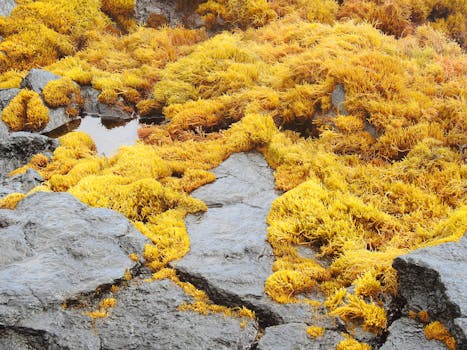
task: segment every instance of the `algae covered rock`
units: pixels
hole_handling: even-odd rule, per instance
[[[135,0],[135,17],[138,23],[156,27],[162,25],[167,24],[173,26],[183,24],[189,27],[198,27],[202,25],[201,17],[196,12],[197,5],[202,1],[188,1],[166,0]]]
[[[307,322],[311,320],[310,307],[299,304],[279,304],[271,300],[264,292],[264,283],[271,273],[274,256],[271,248],[266,239],[266,218],[272,202],[279,195],[274,189],[274,181],[272,171],[259,153],[239,153],[233,155],[214,170],[218,180],[193,192],[194,197],[201,199],[208,205],[208,211],[200,216],[191,215],[186,218],[186,225],[191,245],[190,251],[183,259],[173,264],[181,276],[206,292],[215,303],[230,306],[245,306],[255,311],[260,323],[266,326],[289,322]]]
[[[45,70],[41,69],[31,69],[29,73],[26,76],[21,83],[21,88],[27,88],[41,94],[46,85],[51,81],[60,79],[60,76],[57,75]]]
[[[456,339],[457,349],[465,349],[467,345],[467,329],[466,325],[467,311],[467,266],[467,236],[463,235],[459,242],[453,242],[416,250],[406,255],[398,257],[394,260],[393,267],[398,271],[399,279],[399,293],[406,299],[408,310],[425,310],[433,320],[438,320],[444,323]]]
[[[423,325],[414,320],[407,318],[400,318],[391,325],[388,330],[389,334],[386,341],[380,349],[381,350],[391,350],[412,349],[435,350],[442,350],[446,349],[444,344],[435,340],[431,341],[426,339],[423,328]]]

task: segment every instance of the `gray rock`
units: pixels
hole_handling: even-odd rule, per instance
[[[58,145],[57,141],[42,135],[34,134],[26,132],[17,132],[9,135],[8,137],[0,139],[0,179],[1,179],[7,176],[9,172],[27,163],[34,154],[41,153],[46,155],[50,155]]]
[[[17,192],[18,193],[26,193],[35,187],[41,184],[44,180],[36,171],[32,169],[28,169],[24,174],[19,174],[12,177],[7,178],[0,182],[0,197],[1,199],[4,195]]]
[[[306,332],[307,325],[303,323],[291,323],[281,325],[269,327],[265,329],[265,334],[260,340],[257,347],[258,350],[325,350],[334,349],[336,345],[344,339],[340,333],[330,330],[326,330],[323,336],[312,339]]]
[[[27,197],[18,204],[16,210],[0,210],[0,276],[0,326],[11,327],[21,320],[28,319],[32,314],[46,310],[52,306],[58,305],[77,296],[95,291],[100,286],[109,285],[122,278],[127,269],[134,269],[138,265],[127,256],[131,253],[142,253],[146,240],[127,219],[114,211],[87,207],[72,196],[66,193],[36,193]]]
[[[399,293],[407,300],[407,308],[413,310],[426,310],[432,319],[442,321],[455,336],[458,349],[467,349],[467,343],[466,339],[467,331],[465,319],[467,315],[467,270],[467,236],[465,235],[459,242],[448,243],[432,247],[416,250],[406,255],[398,257],[394,260],[393,267],[398,271],[399,281]]]
[[[0,4],[0,16],[2,16],[6,17],[10,15],[13,10],[17,5],[15,1],[13,0],[2,0]]]
[[[61,77],[48,71],[41,69],[31,69],[30,71],[22,81],[20,87],[23,88],[27,88],[33,90],[41,95],[44,88],[50,81],[60,79]]]
[[[148,283],[136,282],[127,287],[122,287],[120,292],[116,295],[117,305],[109,311],[109,317],[98,320],[93,327],[90,319],[83,315],[82,311],[70,309],[64,310],[58,308],[42,313],[35,314],[26,321],[22,321],[5,331],[0,328],[0,349],[9,349],[8,345],[15,344],[14,350],[30,349],[23,344],[37,344],[34,349],[88,349],[93,350],[116,349],[178,349],[182,350],[227,349],[250,349],[257,333],[257,324],[249,320],[243,329],[240,324],[242,320],[217,314],[203,316],[195,312],[178,311],[178,306],[191,300],[179,287],[168,280]]]
[[[274,189],[274,180],[272,171],[259,153],[241,153],[233,155],[214,171],[217,177],[216,181],[193,192],[193,196],[203,200],[210,208],[204,215],[189,215],[185,221],[191,244],[190,252],[181,260],[173,264],[182,277],[207,292],[211,299],[217,303],[230,306],[245,306],[255,311],[262,325],[267,326],[290,322],[310,322],[312,319],[310,307],[302,304],[277,304],[264,293],[264,283],[271,273],[274,259],[272,249],[266,239],[266,218],[272,202],[279,195]]]
[[[153,15],[161,15],[167,19],[167,24],[174,26],[182,24],[188,27],[194,28],[197,27],[201,27],[203,23],[200,17],[195,11],[197,6],[201,1],[185,2],[185,8],[179,4],[182,2],[176,0],[135,0],[135,18],[140,25],[145,25],[152,14]]]
[[[68,123],[72,120],[67,114],[65,108],[62,107],[58,108],[49,109],[49,122],[43,130],[41,130],[41,133],[44,134],[48,133]]]
[[[344,87],[340,84],[336,84],[336,85],[332,93],[331,100],[333,106],[336,110],[338,114],[345,115],[349,114],[348,113],[345,107],[346,95]]]
[[[415,349],[424,350],[445,350],[446,348],[444,344],[435,340],[427,340],[424,333],[423,325],[409,318],[401,318],[392,323],[392,324],[388,329],[389,334],[385,342],[379,350],[397,350],[410,349],[417,350]]]
[[[109,105],[99,102],[98,99],[100,92],[97,90],[89,86],[81,87],[81,95],[84,100],[83,111],[83,115],[87,115],[91,116],[100,117],[103,122],[109,122],[111,123],[128,121],[135,118],[135,116],[125,111],[118,105]]]
[[[205,316],[192,312],[177,311],[177,307],[185,301],[191,301],[180,288],[167,280],[150,283],[145,283],[133,289],[127,289],[118,295],[118,302],[121,306],[112,311],[111,316],[100,325],[99,329],[103,349],[127,349],[129,344],[138,344],[138,348],[151,349],[249,349],[254,341],[257,333],[256,329],[257,325],[254,321],[249,321],[245,328],[241,328],[239,319],[217,314]]]

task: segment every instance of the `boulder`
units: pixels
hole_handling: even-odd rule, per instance
[[[312,338],[306,333],[307,324],[301,323],[288,323],[290,324],[285,324],[266,328],[264,335],[258,342],[257,350],[302,350],[324,350],[335,349],[335,346],[344,339],[340,333],[332,330],[326,330],[322,337]]]
[[[16,0],[2,0],[0,4],[0,16],[4,16],[5,17],[9,16],[13,10],[17,5],[15,1]]]
[[[272,249],[266,239],[266,220],[272,201],[279,195],[274,189],[274,180],[272,171],[259,153],[241,153],[233,155],[214,170],[217,180],[193,192],[192,196],[203,200],[209,208],[207,212],[201,215],[190,215],[185,219],[191,245],[190,252],[179,261],[173,264],[182,278],[189,281],[199,288],[207,292],[211,299],[216,303],[229,306],[245,306],[255,311],[262,327],[291,322],[312,322],[311,307],[301,304],[277,304],[264,293],[264,283],[271,273],[274,260]]]
[[[388,329],[388,336],[385,342],[379,350],[401,350],[405,349],[436,350],[445,350],[446,346],[441,342],[434,340],[427,340],[425,336],[423,324],[421,324],[416,321],[409,318],[400,318],[391,324],[391,325]]]
[[[65,108],[61,107],[59,108],[55,108],[49,109],[49,122],[46,126],[41,132],[43,134],[47,134],[54,130],[55,130],[67,124],[71,121],[72,121],[66,112]]]
[[[31,69],[24,79],[22,81],[20,87],[23,88],[27,88],[33,90],[41,95],[44,88],[50,81],[60,79],[61,77],[48,71],[41,69]]]
[[[34,154],[41,153],[46,155],[50,155],[58,145],[57,141],[42,135],[25,132],[16,132],[10,134],[8,137],[0,139],[0,179],[1,179],[7,176],[9,172],[27,163]]]
[[[200,17],[196,12],[196,8],[201,1],[199,0],[192,1],[184,0],[135,0],[135,18],[140,25],[156,26],[166,24],[173,26],[182,24],[190,28],[201,27],[203,23]]]
[[[407,309],[417,311],[422,310],[427,311],[431,319],[440,321],[447,326],[451,333],[455,336],[458,349],[467,349],[467,296],[466,292],[467,288],[467,234],[457,242],[453,242],[416,250],[406,255],[398,257],[394,260],[393,267],[397,270],[399,278],[399,293],[407,302]]]
[[[87,115],[96,117],[100,117],[103,122],[108,123],[114,123],[123,122],[131,120],[135,118],[135,116],[122,109],[119,105],[108,105],[104,103],[99,102],[98,98],[100,94],[99,91],[89,86],[81,87],[81,95],[84,101],[83,110],[83,115]]]

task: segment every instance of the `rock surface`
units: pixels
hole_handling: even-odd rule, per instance
[[[16,210],[0,210],[0,281],[0,326],[13,326],[17,321],[28,319],[31,314],[42,311],[54,305],[58,305],[81,294],[92,292],[99,286],[110,284],[123,277],[126,269],[135,268],[136,264],[127,255],[131,253],[140,253],[143,249],[146,240],[122,215],[107,209],[96,209],[85,206],[72,196],[65,193],[37,193],[27,197],[19,203]]]
[[[48,71],[41,69],[31,69],[30,71],[22,81],[20,87],[23,88],[27,88],[33,90],[41,95],[44,88],[50,81],[60,79],[61,77]]]
[[[193,196],[202,200],[207,204],[209,209],[204,215],[189,215],[185,221],[191,244],[190,252],[182,259],[174,264],[181,276],[206,292],[215,303],[231,306],[245,306],[255,311],[262,326],[268,326],[291,322],[312,322],[310,307],[300,304],[288,304],[284,305],[273,302],[264,292],[264,283],[271,273],[274,257],[270,246],[266,239],[266,220],[272,201],[279,195],[274,189],[274,180],[272,171],[259,153],[236,153],[215,169],[216,181],[193,192]]]
[[[424,334],[424,330],[423,325],[414,320],[407,318],[401,318],[392,323],[388,330],[389,334],[386,341],[380,349],[381,350],[401,350],[405,349],[436,350],[445,350],[446,348],[444,344],[435,340],[427,340]]]
[[[2,181],[0,177],[0,198],[11,193],[27,193],[35,187],[39,185],[43,182],[43,178],[33,169],[29,169],[23,174],[19,174],[12,177],[9,177],[3,180]]]
[[[42,135],[34,134],[26,132],[17,132],[9,135],[8,137],[0,139],[0,180],[8,175],[9,172],[27,163],[34,154],[43,153],[49,155],[53,152],[58,145],[57,141]]]
[[[120,291],[113,296],[117,298],[117,306],[111,309],[109,317],[92,322],[90,318],[84,315],[84,311],[96,309],[99,301],[106,296],[95,291],[120,282],[128,268],[136,275],[141,267],[127,256],[131,253],[140,253],[147,241],[122,215],[107,209],[89,208],[67,193],[35,193],[19,203],[16,210],[0,210],[0,292],[0,349],[201,349],[249,349],[256,336],[257,323],[251,320],[241,327],[242,320],[218,314],[205,316],[192,312],[177,311],[177,307],[192,300],[179,287],[167,280],[148,283],[137,277],[127,286],[122,285]],[[73,301],[87,304],[83,301],[88,300],[86,309],[60,308],[63,302],[73,305]]]
[[[140,25],[151,25],[151,17],[157,18],[156,22],[159,24],[167,24],[174,26],[181,24],[191,28],[203,26],[203,23],[199,15],[195,11],[198,5],[201,1],[197,0],[193,1],[181,0],[135,0],[135,17]]]
[[[84,100],[83,111],[83,115],[87,115],[96,117],[100,117],[103,122],[123,122],[128,121],[135,118],[134,116],[123,110],[120,106],[116,105],[109,105],[99,102],[98,99],[100,92],[97,90],[89,86],[81,87],[81,95]]]
[[[339,84],[337,84],[334,89],[331,96],[331,102],[333,106],[336,110],[338,114],[345,115],[349,114],[348,113],[345,107],[346,97],[346,93],[343,85]]]
[[[265,333],[258,343],[257,350],[324,350],[335,349],[335,346],[344,339],[340,333],[334,331],[326,330],[323,336],[312,339],[306,332],[307,325],[303,323],[290,323],[288,324],[280,325],[266,328]]]
[[[5,17],[10,15],[13,10],[17,5],[15,1],[13,0],[2,0],[0,4],[0,16],[4,16]]]
[[[406,255],[398,257],[394,260],[393,267],[398,271],[399,281],[399,292],[406,300],[408,309],[417,311],[422,310],[427,311],[433,320],[438,320],[447,326],[451,333],[455,336],[458,349],[467,349],[467,343],[467,296],[466,292],[467,288],[467,234],[458,242],[453,242],[427,248],[416,250]]]

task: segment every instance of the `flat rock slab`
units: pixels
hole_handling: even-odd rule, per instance
[[[393,322],[388,331],[389,334],[385,342],[379,350],[401,350],[405,349],[436,350],[446,350],[446,346],[441,342],[434,340],[427,340],[424,334],[424,329],[423,325],[409,318],[402,318]]]
[[[209,209],[205,214],[187,216],[186,225],[190,237],[191,247],[190,252],[181,260],[173,264],[182,278],[189,281],[207,293],[213,301],[219,304],[231,306],[245,306],[255,311],[261,324],[267,326],[290,322],[308,322],[312,320],[310,308],[303,304],[292,304],[282,305],[274,302],[264,293],[264,283],[271,273],[274,256],[266,237],[267,226],[266,219],[272,203],[279,193],[274,190],[274,180],[272,171],[259,153],[239,153],[233,155],[214,170],[218,180],[193,192],[193,196],[204,201]]]
[[[424,310],[428,312],[431,318],[443,322],[455,337],[458,349],[467,349],[467,329],[465,320],[467,316],[467,236],[465,236],[459,241],[416,250],[406,255],[398,257],[394,260],[393,267],[398,271],[399,281],[399,293],[406,299],[408,308],[412,310]]]
[[[134,268],[138,265],[127,256],[132,253],[141,253],[147,240],[132,225],[125,217],[111,210],[87,207],[72,196],[65,193],[35,193],[19,203],[16,210],[0,210],[0,282],[0,326],[10,326],[16,324],[19,320],[28,319],[33,313],[42,311],[52,306],[58,305],[79,295],[92,292],[100,286],[111,284],[123,277],[126,270]]]
[[[335,349],[335,346],[344,339],[340,333],[338,332],[327,330],[324,332],[323,336],[315,338],[311,338],[306,332],[307,325],[303,323],[290,323],[266,328],[264,335],[260,340],[257,347],[257,350],[324,350]]]

